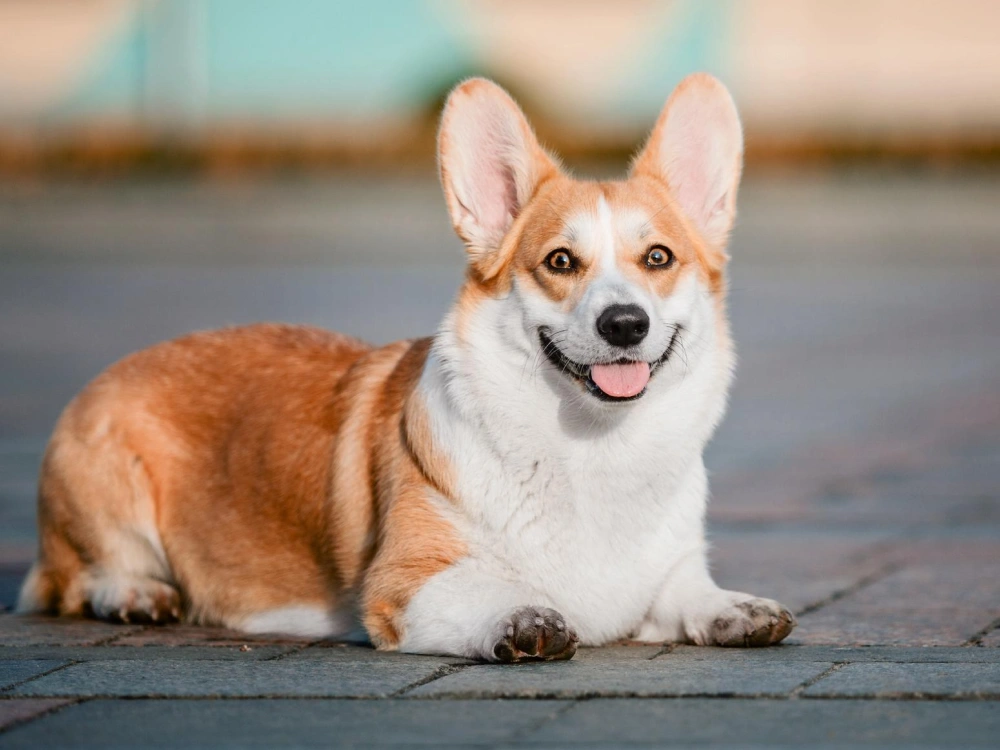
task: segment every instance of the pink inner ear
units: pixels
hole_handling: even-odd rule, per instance
[[[688,102],[682,100],[669,121],[665,138],[670,153],[667,160],[667,171],[670,182],[683,209],[704,228],[720,200],[719,191],[721,187],[719,183],[718,144],[712,142],[718,131],[716,124],[711,120],[712,110],[706,107],[700,112],[688,106]]]
[[[523,208],[520,202],[527,199],[540,174],[555,167],[540,149],[523,115],[507,94],[494,84],[481,79],[471,79],[458,87],[448,99],[439,137],[439,154],[445,192],[456,230],[474,256],[486,254],[498,249],[511,225]]]
[[[502,120],[503,113],[498,112],[479,125],[481,129],[473,131],[471,147],[471,170],[468,176],[469,208],[475,221],[490,234],[504,232],[517,212],[517,191],[513,167],[510,163],[514,146]]]
[[[517,195],[512,170],[495,158],[491,161],[485,161],[481,169],[476,185],[477,192],[481,193],[481,199],[477,202],[481,206],[479,219],[484,228],[492,232],[505,231],[511,219],[516,216]]]
[[[665,178],[685,214],[691,219],[711,243],[725,243],[734,215],[734,200],[740,174],[743,142],[739,119],[733,101],[721,83],[704,74],[695,74],[682,81],[669,99],[650,140],[638,163]]]
[[[709,179],[703,166],[695,159],[690,157],[673,163],[670,175],[671,182],[675,189],[676,196],[686,214],[702,224],[706,218],[704,200],[709,191]]]

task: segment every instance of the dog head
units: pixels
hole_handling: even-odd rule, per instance
[[[574,180],[542,149],[520,109],[504,91],[489,81],[474,78],[461,84],[450,95],[443,114],[438,146],[441,179],[452,222],[469,253],[469,275],[458,307],[468,317],[485,300],[505,300],[513,304],[506,337],[526,358],[534,355],[551,365],[551,388],[589,394],[586,400],[600,404],[629,402],[643,397],[682,349],[685,359],[697,354],[695,342],[727,339],[724,310],[726,243],[734,219],[736,194],[742,165],[742,133],[734,103],[724,86],[710,75],[698,74],[686,78],[673,92],[625,181],[601,182]]]

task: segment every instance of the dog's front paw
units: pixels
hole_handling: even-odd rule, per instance
[[[708,644],[727,647],[758,647],[776,644],[788,636],[797,623],[793,614],[776,601],[762,598],[754,598],[730,606],[717,615],[711,623],[708,632]]]
[[[537,660],[564,660],[572,658],[577,649],[578,639],[577,635],[559,612],[548,608],[536,607],[523,607],[515,610],[502,620],[499,626],[497,639],[492,649],[492,656],[497,661],[507,663]]]

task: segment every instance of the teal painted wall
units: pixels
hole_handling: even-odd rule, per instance
[[[317,120],[363,121],[412,113],[428,106],[452,82],[475,71],[485,73],[453,20],[442,16],[444,6],[431,0],[375,0],[351,2],[340,0],[149,0],[138,3],[130,24],[91,60],[85,60],[81,86],[40,118],[47,124],[67,124],[99,118],[124,119],[146,124],[227,121],[262,123]],[[685,74],[694,70],[724,71],[729,0],[675,0],[669,18],[664,9],[650,14],[649,24],[664,26],[663,44],[646,44],[622,62],[622,83],[612,108],[601,102],[602,114],[637,120],[648,117],[662,105],[664,94]]]

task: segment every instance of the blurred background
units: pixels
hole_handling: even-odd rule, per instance
[[[70,167],[202,166],[209,167],[387,161],[431,156],[433,127],[439,104],[453,83],[471,74],[487,74],[511,88],[553,147],[584,155],[625,153],[642,137],[671,87],[687,72],[706,69],[726,81],[738,98],[746,123],[751,160],[877,153],[921,159],[996,154],[1000,124],[998,84],[1000,7],[990,0],[629,0],[375,0],[363,3],[310,0],[3,0],[0,4],[0,145],[7,168]]]
[[[724,572],[740,588],[751,574],[773,584],[783,561],[759,556],[793,554],[775,540],[856,552],[902,525],[940,529],[957,522],[997,538],[997,475],[977,448],[987,436],[1000,446],[1000,251],[1000,3],[987,0],[368,0],[0,0],[0,606],[9,605],[34,548],[34,491],[38,461],[59,410],[88,379],[129,351],[190,330],[269,319],[325,325],[380,342],[433,332],[461,280],[464,252],[451,231],[435,176],[433,144],[438,110],[450,86],[474,73],[496,78],[519,99],[544,140],[582,175],[621,175],[673,86],[688,72],[709,70],[730,86],[746,122],[747,164],[732,252],[732,313],[741,362],[729,417],[711,447],[708,464],[716,477],[713,521],[717,536],[757,529],[771,541],[749,540]],[[962,466],[947,476],[976,477],[973,489],[952,479],[901,491],[898,464],[951,456]],[[808,580],[772,593],[809,607]],[[830,524],[850,525],[859,542],[826,536]],[[788,478],[788,468],[806,466],[808,475]],[[903,502],[916,492],[922,512]]]

